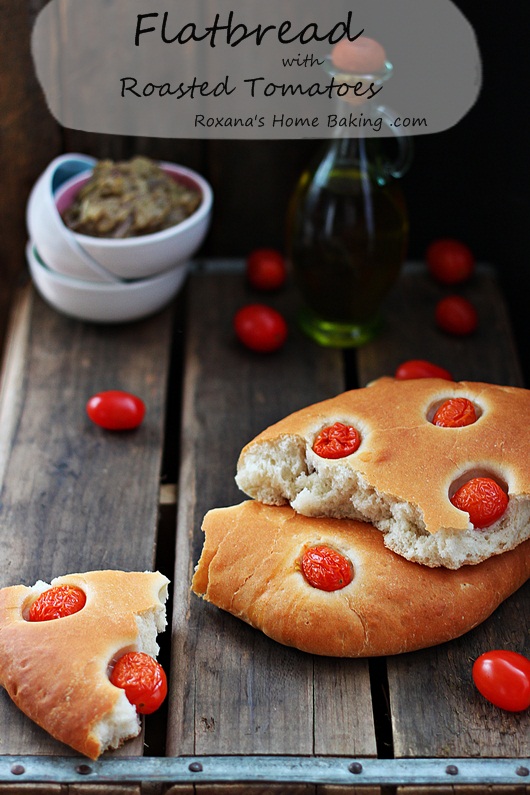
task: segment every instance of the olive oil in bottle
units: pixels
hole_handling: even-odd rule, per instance
[[[359,138],[332,139],[317,164],[302,175],[291,202],[288,224],[288,247],[294,278],[304,302],[299,322],[306,333],[322,345],[338,347],[359,346],[377,334],[381,324],[380,309],[383,300],[396,280],[405,256],[408,237],[408,223],[405,203],[400,189],[385,167],[380,140]]]
[[[294,277],[304,303],[299,322],[308,335],[323,346],[350,347],[362,345],[374,337],[381,327],[381,305],[398,276],[405,257],[408,240],[408,218],[404,199],[396,180],[407,171],[411,155],[410,140],[400,135],[391,112],[384,106],[374,105],[373,98],[393,73],[393,65],[387,61],[383,47],[373,40],[361,36],[357,41],[339,42],[323,62],[323,71],[342,87],[336,98],[336,118],[356,115],[359,125],[334,128],[334,135],[316,161],[301,177],[293,195],[289,209],[287,246]],[[389,140],[397,150],[397,156],[389,156]],[[373,94],[367,89],[374,86],[378,89]]]

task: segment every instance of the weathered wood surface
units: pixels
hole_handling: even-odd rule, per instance
[[[382,375],[392,375],[400,362],[409,359],[428,359],[449,370],[456,380],[486,381],[504,385],[525,386],[505,302],[499,288],[494,269],[487,265],[478,265],[476,274],[470,282],[458,287],[442,287],[429,277],[423,263],[408,263],[398,285],[389,296],[385,308],[386,325],[382,335],[357,352],[359,381],[363,385]],[[440,332],[434,321],[434,311],[437,302],[445,296],[456,293],[471,300],[477,309],[479,324],[477,331],[470,337],[459,338]]]
[[[339,352],[317,348],[295,328],[296,303],[290,289],[272,296],[255,294],[245,283],[241,270],[206,263],[196,268],[179,303],[154,318],[127,326],[92,326],[61,318],[29,290],[18,304],[6,351],[0,397],[0,531],[5,554],[0,585],[44,579],[69,571],[103,567],[146,568],[153,566],[161,471],[171,481],[164,491],[165,529],[159,539],[158,561],[172,566],[167,520],[172,511],[171,478],[180,470],[171,649],[166,634],[171,690],[168,707],[166,755],[237,754],[379,756],[530,756],[529,714],[503,714],[479,698],[469,678],[472,661],[481,651],[501,645],[530,654],[528,630],[530,590],[526,585],[475,632],[441,647],[385,660],[337,660],[315,657],[283,647],[191,594],[188,586],[202,546],[201,520],[208,509],[244,500],[234,481],[236,460],[242,445],[267,425],[298,408],[392,371],[405,358],[425,357],[451,369],[456,377],[519,384],[521,379],[507,317],[491,270],[482,269],[468,291],[480,310],[481,329],[472,339],[458,340],[444,336],[432,325],[432,308],[440,293],[420,268],[409,266],[388,303],[386,330],[379,339],[344,360]],[[285,348],[271,356],[254,355],[236,343],[231,320],[238,306],[258,299],[274,305],[284,312],[292,329]],[[83,412],[87,396],[115,385],[145,396],[149,411],[139,432],[122,436],[108,435],[91,425]],[[29,722],[0,693],[0,753],[64,755],[65,750]],[[345,795],[345,788],[304,786],[234,785],[197,787],[197,793],[290,793],[294,795]],[[159,794],[169,789],[145,782],[137,792]],[[170,793],[192,795],[193,786],[170,786]],[[142,753],[139,742],[127,745],[125,753]],[[12,784],[4,792],[23,792],[23,785]],[[168,372],[171,342],[174,346],[173,369]],[[89,793],[89,783],[68,790]]]
[[[0,169],[2,176],[2,189],[0,197],[0,351],[6,329],[6,324],[15,289],[23,268],[22,255],[27,235],[25,225],[25,206],[32,184],[51,159],[60,152],[60,129],[48,112],[33,69],[30,51],[30,33],[33,20],[44,0],[34,0],[30,3],[16,3],[0,0],[0,12],[3,22],[0,32]]]
[[[30,51],[30,33],[36,14],[49,0],[0,0],[0,162],[3,189],[0,195],[0,346],[13,288],[25,268],[22,255],[26,238],[24,214],[30,187],[51,159],[62,152],[80,151],[98,157],[126,158],[138,153],[176,161],[199,170],[211,182],[215,193],[215,209],[211,232],[201,253],[213,256],[244,256],[253,247],[264,245],[284,246],[285,208],[295,182],[318,143],[309,141],[212,142],[183,139],[145,139],[72,130],[60,126],[50,113],[34,72]],[[530,335],[526,301],[530,276],[522,264],[526,232],[528,166],[522,154],[526,145],[525,125],[514,124],[511,114],[498,112],[500,90],[507,107],[515,107],[519,99],[519,82],[502,79],[505,72],[505,52],[498,42],[498,12],[495,4],[474,0],[455,0],[454,5],[465,15],[476,32],[485,66],[494,79],[485,80],[477,103],[461,123],[439,135],[417,136],[413,165],[403,182],[411,221],[410,257],[421,258],[429,242],[439,236],[454,236],[468,243],[478,258],[496,261],[511,308],[513,321],[522,340]],[[513,63],[526,64],[529,3],[513,3],[505,20]],[[530,354],[527,346],[521,351],[525,376],[530,379]],[[286,20],[296,0],[285,0],[282,6]]]
[[[23,296],[8,343],[0,410],[1,493],[0,510],[0,541],[2,548],[1,586],[23,583],[28,585],[70,572],[109,568],[141,570],[153,568],[157,522],[159,484],[164,432],[164,415],[172,322],[171,312],[128,326],[93,326],[69,320],[50,310],[34,293]],[[106,432],[89,422],[84,409],[89,395],[110,388],[125,389],[143,397],[149,409],[140,430],[119,435]],[[0,754],[65,753],[65,749],[23,717],[2,690],[0,694]],[[142,753],[138,743],[128,747],[127,753]]]
[[[528,655],[530,651],[530,584],[528,584],[501,606],[487,622],[463,638],[433,649],[388,659],[388,668],[394,751],[395,756],[530,756],[530,712],[509,715],[487,704],[475,691],[470,675],[472,661],[481,653],[492,648],[509,648]],[[423,266],[409,266],[387,306],[387,326],[383,335],[358,353],[360,381],[365,383],[385,373],[392,373],[400,362],[409,358],[427,358],[449,369],[457,380],[473,380],[524,386],[505,305],[499,291],[493,270],[483,265],[472,283],[458,291],[471,299],[477,308],[480,320],[479,329],[472,338],[454,338],[437,330],[433,321],[435,303],[449,291],[435,284],[426,274]]]
[[[238,345],[231,326],[235,309],[257,296],[246,290],[242,274],[199,273],[192,279],[189,296],[182,431],[182,462],[174,601],[172,689],[167,754],[345,754],[374,755],[376,749],[370,702],[368,663],[350,660],[344,664],[312,657],[273,643],[238,620],[202,602],[189,592],[189,583],[202,546],[200,523],[208,508],[241,502],[245,498],[234,483],[236,457],[243,444],[265,426],[303,405],[339,392],[344,386],[339,352],[319,351],[293,329],[286,346],[273,357],[255,355]],[[292,310],[288,297],[274,302],[289,316]]]
[[[182,462],[173,638],[173,693],[168,744],[168,754],[251,753],[306,753],[370,755],[374,751],[373,740],[360,744],[357,732],[366,718],[366,700],[355,692],[359,679],[358,663],[310,658],[280,647],[233,619],[190,595],[188,585],[202,545],[200,522],[207,509],[242,501],[233,479],[239,449],[258,431],[290,411],[339,391],[336,352],[320,350],[294,332],[286,348],[273,358],[254,356],[237,346],[230,326],[236,307],[253,298],[239,277],[196,275],[191,284],[185,362]],[[466,637],[437,648],[387,660],[388,686],[384,680],[385,665],[378,669],[377,681],[389,700],[389,714],[384,716],[384,695],[378,705],[379,753],[398,756],[530,756],[529,714],[509,715],[490,706],[475,692],[470,676],[472,660],[482,651],[498,646],[530,653],[528,637],[530,590],[527,586],[504,604],[490,620]],[[435,328],[432,318],[435,303],[443,293],[418,266],[409,266],[389,302],[385,334],[357,353],[357,375],[360,385],[392,371],[406,358],[428,358],[450,369],[456,378],[521,385],[521,377],[506,312],[491,269],[484,267],[465,291],[477,305],[481,321],[479,333],[465,340],[448,337]],[[291,322],[295,319],[293,303],[279,304]],[[390,748],[380,746],[385,729]],[[311,698],[317,711],[311,719]],[[347,729],[336,736],[337,725]]]

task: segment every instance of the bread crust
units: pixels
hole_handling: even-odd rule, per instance
[[[108,668],[124,651],[142,650],[138,620],[154,611],[161,613],[166,596],[168,580],[158,572],[93,571],[62,576],[53,580],[51,586],[66,584],[78,586],[86,593],[86,604],[80,612],[60,619],[40,622],[29,622],[25,617],[31,603],[38,595],[37,589],[19,585],[0,589],[0,682],[17,706],[29,717],[58,740],[94,760],[105,750],[98,735],[98,724],[110,718],[124,696],[123,690],[112,685],[108,678]],[[158,651],[155,629],[150,642],[153,654]],[[141,729],[138,721],[137,730],[128,736],[136,736]]]
[[[192,590],[206,600],[238,617],[280,643],[319,655],[343,657],[361,657],[399,654],[443,643],[464,634],[485,620],[501,603],[530,577],[530,540],[511,551],[474,566],[466,566],[454,571],[441,568],[433,569],[407,560],[385,547],[381,533],[370,525],[353,520],[302,517],[289,507],[271,507],[251,500],[239,505],[211,510],[203,519],[204,547],[192,581]],[[353,565],[353,581],[341,590],[325,592],[309,585],[300,569],[300,559],[305,549],[316,544],[327,544],[348,557]]]
[[[385,532],[396,529],[399,524],[418,535],[448,537],[474,531],[467,513],[454,507],[449,499],[460,479],[486,473],[506,486],[511,504],[509,512],[481,537],[477,534],[477,553],[466,552],[462,560],[451,552],[421,556],[410,550],[410,557],[428,565],[456,566],[476,562],[509,549],[530,536],[530,470],[527,463],[530,446],[530,427],[526,419],[530,414],[530,390],[473,382],[451,382],[440,379],[397,380],[384,377],[363,388],[349,391],[296,412],[265,430],[243,448],[238,461],[236,482],[247,495],[268,504],[290,504],[301,514],[357,518],[371,522]],[[338,421],[353,425],[360,431],[362,439],[358,450],[348,457],[335,460],[319,458],[311,449],[316,434],[324,427]],[[455,396],[467,397],[479,410],[478,422],[463,428],[441,428],[430,422],[435,409],[442,401]],[[391,535],[386,542],[407,557],[407,542]],[[282,450],[289,449],[289,475],[280,475],[285,460]],[[499,546],[490,536],[496,529],[509,527],[508,533],[498,534]],[[355,493],[340,492],[340,483],[347,480]]]

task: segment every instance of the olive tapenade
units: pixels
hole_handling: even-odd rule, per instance
[[[95,166],[91,177],[80,190],[71,206],[67,208],[62,217],[66,225],[75,232],[95,237],[124,238],[150,234],[176,225],[191,215],[201,203],[201,194],[198,189],[172,178],[149,158],[139,156],[125,162],[99,161]]]

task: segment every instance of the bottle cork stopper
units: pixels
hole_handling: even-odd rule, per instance
[[[386,59],[385,49],[375,40],[368,37],[361,36],[353,42],[348,39],[342,39],[333,47],[331,55],[332,62],[335,67],[345,72],[356,74],[369,74],[383,70]]]

